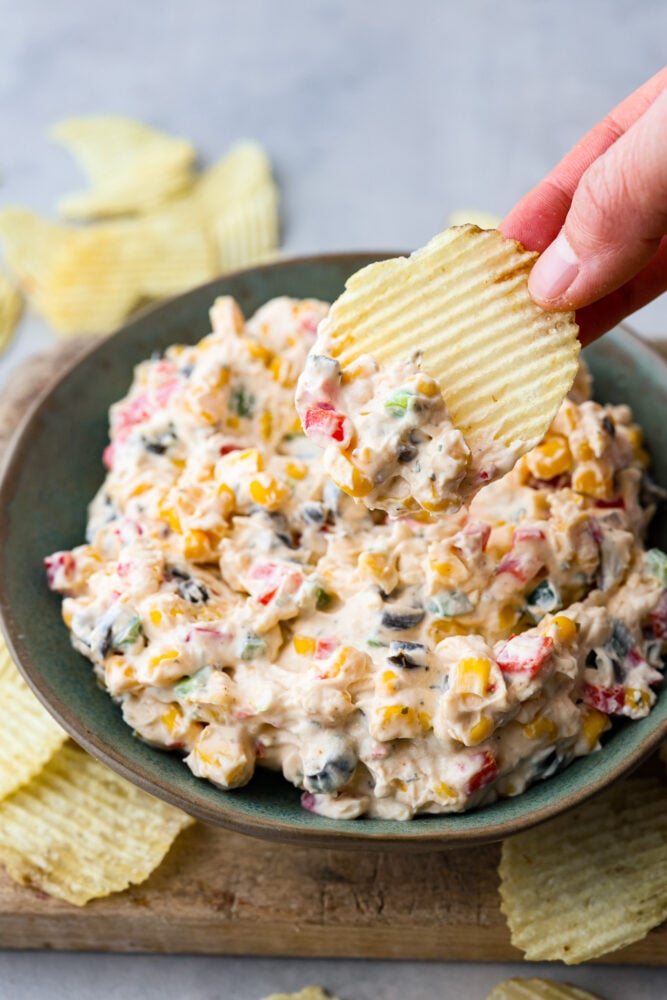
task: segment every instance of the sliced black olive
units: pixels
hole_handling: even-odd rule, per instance
[[[394,607],[385,609],[382,615],[381,622],[382,626],[390,630],[401,631],[411,629],[420,623],[424,617],[425,613],[423,609],[415,609]]]
[[[186,581],[191,579],[190,575],[186,572],[174,567],[169,567],[166,571],[166,579],[177,579]]]
[[[205,586],[192,579],[181,582],[177,589],[178,593],[185,599],[194,604],[203,603],[207,603],[210,597],[209,592]]]
[[[400,642],[392,641],[390,644],[388,662],[400,667],[407,669],[413,669],[425,666],[428,649],[424,644],[406,641]]]
[[[313,502],[304,506],[301,511],[301,517],[307,522],[314,524],[322,524],[325,519],[325,508],[320,502]]]
[[[410,446],[404,446],[399,448],[397,455],[397,459],[399,463],[404,464],[410,463],[418,454],[417,448]]]
[[[343,755],[332,758],[326,762],[320,770],[312,774],[304,774],[304,784],[307,790],[313,793],[329,794],[338,790],[348,783],[354,772],[357,762],[356,755],[351,751]]]
[[[111,625],[109,625],[102,636],[99,646],[99,653],[102,658],[106,657],[111,650],[113,645],[113,631]]]
[[[602,426],[609,436],[613,439],[616,435],[616,430],[614,424],[608,415],[603,418],[602,422]]]

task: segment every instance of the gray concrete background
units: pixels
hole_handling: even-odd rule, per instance
[[[289,252],[416,247],[444,225],[452,209],[476,208],[503,213],[603,114],[664,64],[667,12],[664,0],[523,0],[451,2],[447,0],[196,0],[164,2],[141,0],[0,0],[0,204],[22,204],[50,212],[57,197],[82,185],[67,155],[47,140],[48,125],[69,114],[124,112],[193,139],[206,164],[239,138],[256,138],[269,148],[283,194],[284,246]],[[496,982],[509,975],[551,974],[598,992],[609,1000],[665,1000],[667,974],[658,970],[589,966],[572,969],[501,965],[144,957],[0,953],[0,998],[182,998],[256,1000],[275,989],[296,989],[311,981],[321,982],[347,1000],[483,1000]],[[0,379],[5,380],[18,360],[53,342],[53,336],[36,317],[28,314],[10,351],[0,361]],[[667,337],[667,297],[634,316],[633,325],[649,338]]]

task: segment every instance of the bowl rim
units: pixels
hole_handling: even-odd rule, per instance
[[[369,819],[350,821],[345,829],[297,827],[282,819],[247,815],[221,799],[218,808],[203,801],[184,800],[162,776],[150,772],[138,763],[130,762],[107,740],[85,724],[58,695],[45,692],[39,681],[42,671],[24,647],[20,629],[12,614],[11,589],[6,578],[3,540],[6,519],[0,520],[0,627],[11,656],[29,687],[46,709],[75,741],[94,757],[143,790],[206,822],[254,837],[309,846],[333,847],[357,850],[438,850],[480,845],[500,840],[570,811],[596,795],[641,764],[667,736],[667,718],[638,746],[598,779],[591,780],[555,800],[544,803],[528,814],[496,820],[478,828],[448,832],[444,829],[432,830],[417,819],[405,823],[405,832],[373,831],[373,824],[385,821]],[[110,334],[96,337],[61,368],[36,395],[9,438],[0,465],[0,510],[5,510],[12,493],[16,470],[43,408],[63,380],[117,335],[171,308],[174,303],[218,286],[221,280],[234,279],[249,273],[275,271],[296,266],[318,264],[341,264],[365,258],[370,262],[397,255],[386,251],[360,251],[297,255],[231,272],[179,295],[149,306]],[[667,361],[624,322],[616,328],[624,339],[631,342],[632,350],[658,369],[667,383]]]

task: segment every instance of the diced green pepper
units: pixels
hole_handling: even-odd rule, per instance
[[[143,633],[143,627],[139,616],[134,616],[118,633],[115,637],[113,644],[115,648],[134,645]]]
[[[264,654],[267,650],[267,644],[263,638],[254,633],[248,632],[241,643],[240,656],[244,661],[250,661],[256,657]]]
[[[385,407],[394,417],[399,418],[405,416],[411,401],[414,397],[415,393],[406,388],[401,388],[392,393],[385,402]]]
[[[248,418],[253,416],[255,405],[255,396],[244,388],[244,386],[240,385],[232,389],[229,399],[229,408],[232,412],[241,417]]]
[[[174,686],[174,692],[180,697],[185,696],[205,686],[207,680],[210,674],[210,667],[206,666],[190,676],[186,677],[179,681]]]
[[[646,551],[645,556],[645,564],[648,572],[658,580],[662,586],[667,588],[667,555],[658,548],[653,548]]]
[[[462,591],[457,589],[451,590],[443,590],[434,595],[428,603],[428,609],[430,613],[438,616],[438,617],[451,618],[471,612],[474,606],[466,594]]]
[[[328,592],[321,587],[317,586],[314,592],[315,594],[316,610],[325,610],[329,608],[333,602],[333,595]]]

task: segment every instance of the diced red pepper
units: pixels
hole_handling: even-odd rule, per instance
[[[503,557],[496,570],[497,575],[505,573],[509,574],[514,577],[517,581],[523,585],[529,581],[537,574],[544,564],[542,557],[539,554],[529,550],[529,551],[510,552]]]
[[[60,551],[44,559],[44,564],[46,569],[47,583],[49,588],[53,589],[55,582],[56,576],[60,571],[67,577],[75,570],[75,558],[71,552],[67,551]]]
[[[241,450],[241,446],[234,444],[228,444],[220,446],[219,453],[222,457],[235,451]]]
[[[469,780],[467,786],[467,793],[471,794],[488,785],[496,779],[498,771],[496,759],[490,751],[486,751],[479,757],[480,765],[478,769]]]
[[[502,672],[508,674],[528,674],[531,678],[535,676],[554,649],[554,643],[551,637],[532,634],[519,634],[511,637],[501,648],[496,657],[496,661]]]
[[[286,594],[294,594],[304,580],[301,573],[287,565],[271,562],[266,563],[255,563],[250,571],[250,578],[258,583],[258,587],[251,591],[259,604],[266,605],[271,601],[282,586]]]
[[[339,645],[339,641],[333,637],[326,638],[318,639],[317,638],[315,650],[315,658],[319,660],[326,659],[332,654]]]
[[[310,812],[316,813],[316,801],[315,797],[312,793],[308,792],[303,792],[301,796],[301,807]]]
[[[654,635],[657,639],[663,640],[667,640],[667,590],[664,590],[657,605],[651,614],[651,624]]]
[[[329,438],[341,444],[346,438],[345,427],[346,419],[344,415],[336,411],[328,404],[321,404],[320,406],[307,410],[305,416],[304,426],[307,434],[314,434]]]
[[[602,509],[621,509],[626,510],[625,498],[619,497],[612,499],[597,499],[595,503],[595,507]]]
[[[302,317],[300,323],[300,327],[306,332],[312,335],[316,334],[318,329],[319,321],[317,317],[313,315]]]
[[[524,526],[522,527],[518,527],[514,532],[512,539],[512,546],[524,541],[544,541],[546,536],[542,529],[534,526]]]
[[[597,520],[591,517],[588,522],[588,526],[590,534],[593,540],[598,546],[601,545],[603,538],[603,533]]]
[[[109,444],[103,451],[103,464],[108,470],[112,469],[115,456],[115,447],[113,444]]]
[[[460,553],[464,556],[484,552],[486,548],[491,532],[491,525],[483,521],[472,519],[468,519],[462,529],[456,534],[452,540],[452,548]]]
[[[621,713],[625,705],[625,688],[621,685],[617,685],[607,688],[587,683],[583,686],[582,696],[585,703],[606,714],[617,714]]]
[[[146,392],[142,393],[119,409],[115,417],[115,435],[118,440],[122,441],[127,439],[133,427],[148,420],[158,408],[165,405],[181,383],[178,378],[167,381],[158,386],[152,393]]]

